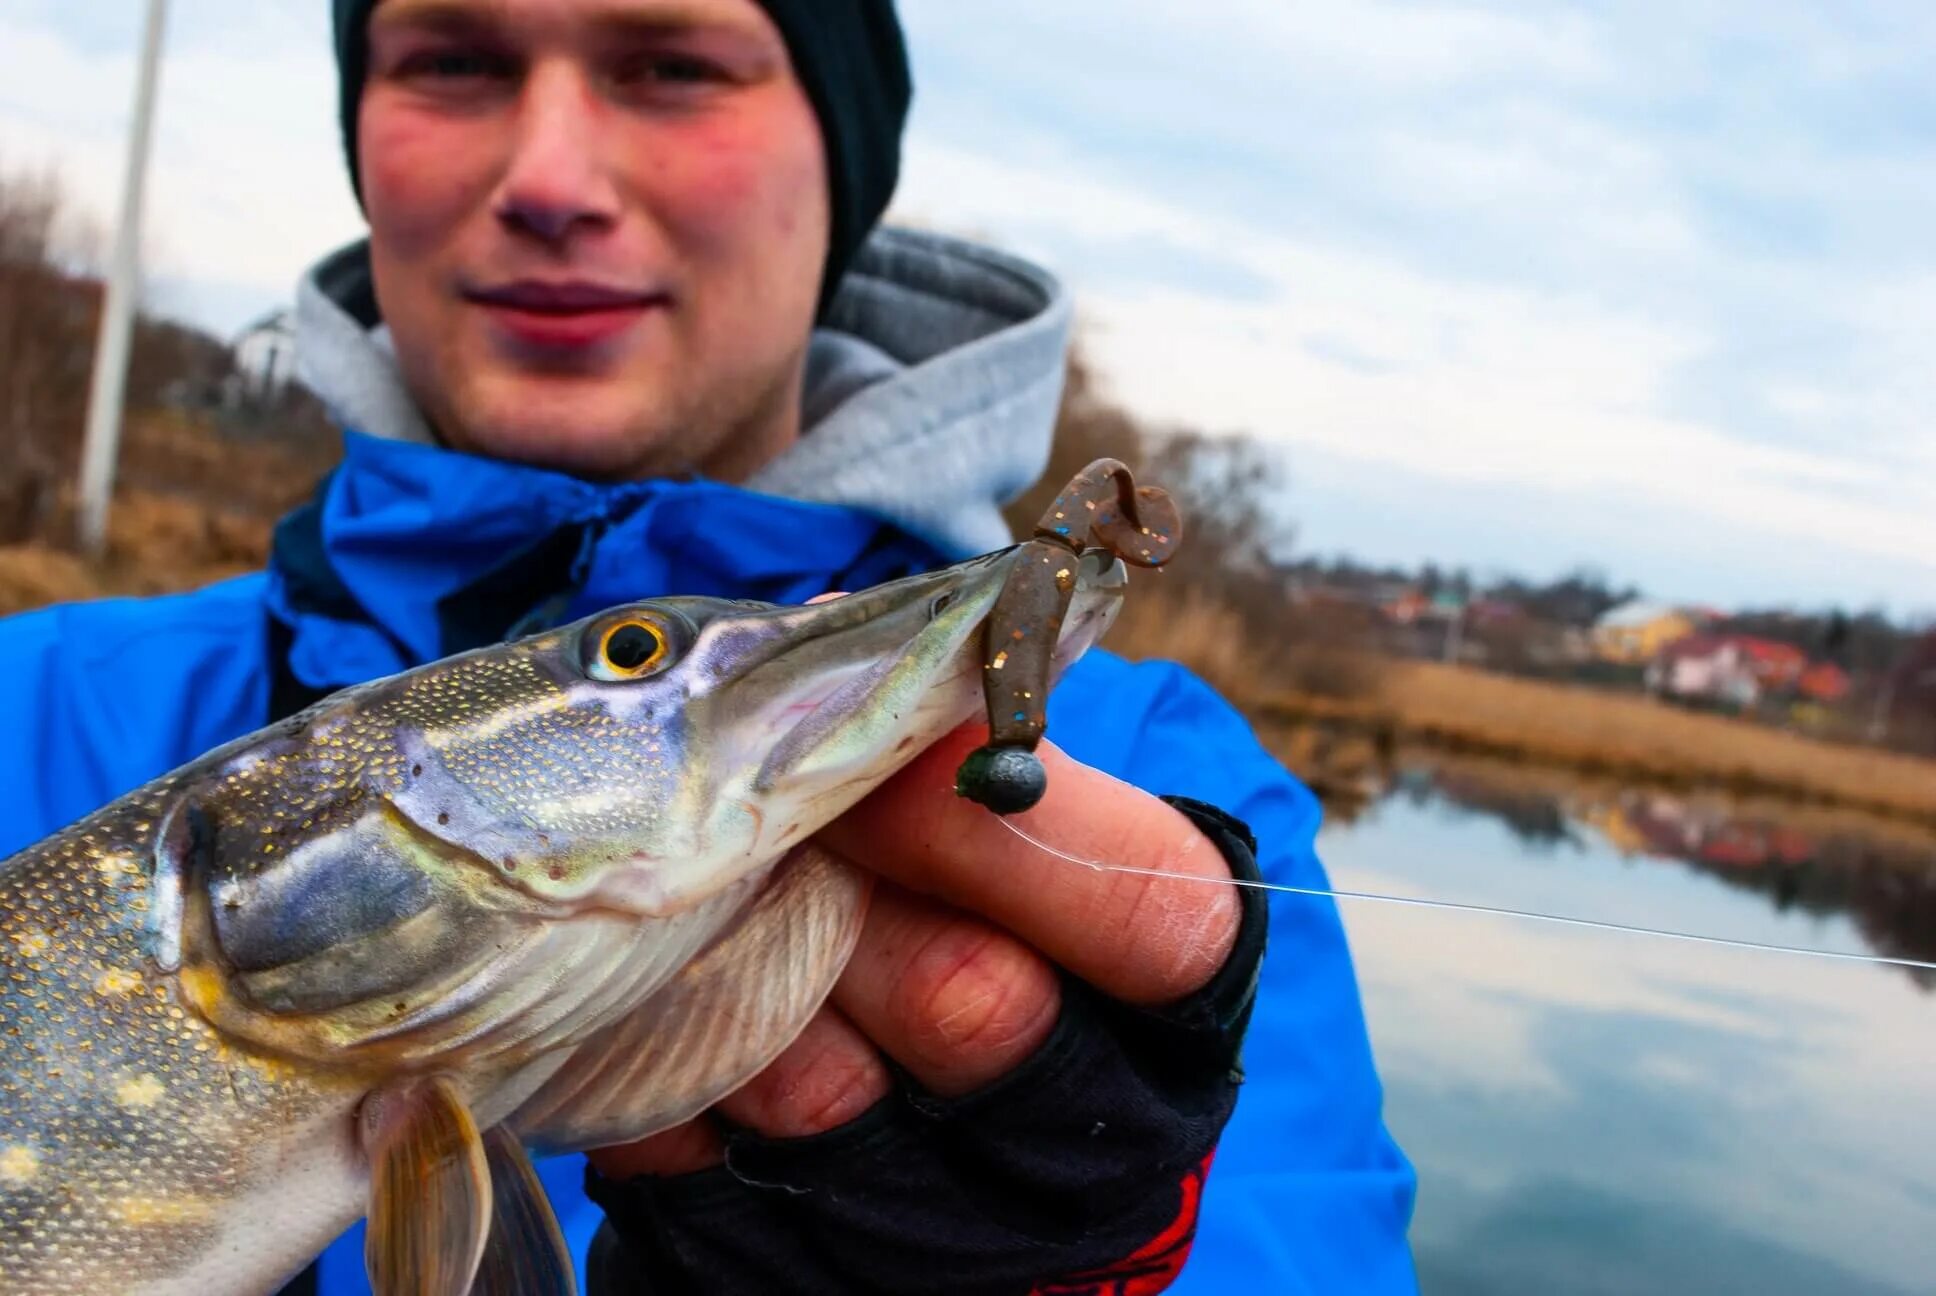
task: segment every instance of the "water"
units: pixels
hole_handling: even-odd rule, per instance
[[[1418,1168],[1421,1187],[1411,1239],[1427,1296],[1493,1293],[1908,1294],[1936,1290],[1936,1001],[1931,974],[1730,950],[1517,921],[1343,902],[1393,1131]],[[1320,843],[1336,886],[1531,909],[1821,949],[1931,957],[1936,947],[1936,851],[1897,841],[1867,842],[1841,825],[1803,829],[1631,792],[1586,805],[1484,790],[1442,776],[1418,780]]]

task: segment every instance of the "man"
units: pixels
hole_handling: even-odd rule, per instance
[[[300,348],[309,381],[349,430],[344,465],[279,531],[268,572],[182,597],[52,609],[0,625],[0,663],[21,699],[0,774],[14,790],[0,851],[32,841],[164,769],[344,685],[630,599],[676,591],[791,601],[877,581],[1007,543],[998,505],[1041,472],[1059,388],[1070,307],[1052,279],[1027,264],[947,239],[873,230],[892,190],[910,85],[890,0],[333,0],[345,138],[371,238],[324,261],[302,285]],[[595,1292],[1141,1292],[1165,1287],[1189,1251],[1210,1154],[1232,1107],[1267,919],[1257,892],[1070,868],[951,794],[949,775],[974,733],[934,750],[825,833],[826,843],[883,877],[855,958],[823,1012],[768,1070],[703,1118],[633,1145],[551,1163],[544,1174]],[[1206,1290],[1401,1292],[1413,1284],[1403,1237],[1413,1181],[1387,1134],[1341,930],[1330,906],[1298,901],[1277,912],[1244,1139],[1229,1141],[1190,1277]],[[1232,869],[1316,883],[1314,804],[1212,693],[1181,670],[1091,654],[1053,696],[1050,798],[1034,821],[1062,849],[1090,858],[1227,879]],[[360,1260],[354,1236],[322,1258],[324,1290],[358,1290]]]

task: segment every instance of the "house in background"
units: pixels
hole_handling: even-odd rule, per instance
[[[1807,654],[1792,645],[1746,635],[1687,635],[1665,645],[1648,665],[1644,678],[1649,691],[1682,700],[1714,703],[1742,709],[1751,708],[1770,695],[1795,690],[1811,669]]]
[[[1675,606],[1645,601],[1634,601],[1615,607],[1603,615],[1593,628],[1592,640],[1595,653],[1604,661],[1620,665],[1639,666],[1652,662],[1665,647],[1679,639],[1695,634],[1700,627],[1694,614]]]
[[[278,398],[296,375],[296,332],[293,312],[280,308],[253,322],[238,335],[232,345],[233,361],[238,383],[237,398],[269,403]]]

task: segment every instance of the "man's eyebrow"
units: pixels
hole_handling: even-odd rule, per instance
[[[374,33],[391,29],[412,31],[469,32],[495,25],[502,13],[498,6],[473,0],[390,0],[376,6],[368,22],[368,30]]]

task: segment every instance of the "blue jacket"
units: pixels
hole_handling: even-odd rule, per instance
[[[0,679],[8,680],[6,740],[0,742],[0,857],[26,846],[174,766],[267,722],[276,651],[302,686],[322,690],[378,676],[487,640],[484,623],[556,623],[617,602],[667,593],[717,593],[794,603],[831,588],[855,588],[955,558],[869,514],[706,483],[647,482],[607,487],[435,448],[350,436],[346,459],[314,504],[283,523],[269,570],[182,595],[54,607],[0,621]],[[1342,926],[1328,901],[1275,896],[1269,954],[1246,1050],[1247,1084],[1211,1175],[1194,1256],[1178,1291],[1383,1294],[1415,1290],[1406,1234],[1415,1187],[1412,1170],[1382,1125],[1381,1100]],[[1154,792],[1192,796],[1224,807],[1254,828],[1266,876],[1307,886],[1326,885],[1312,846],[1320,814],[1315,798],[1260,746],[1244,721],[1196,677],[1170,663],[1135,664],[1095,651],[1060,683],[1049,708],[1051,737],[1074,757]],[[581,1158],[548,1161],[541,1171],[580,1263],[599,1216],[580,1188]],[[324,1292],[363,1292],[360,1227],[325,1255]]]

